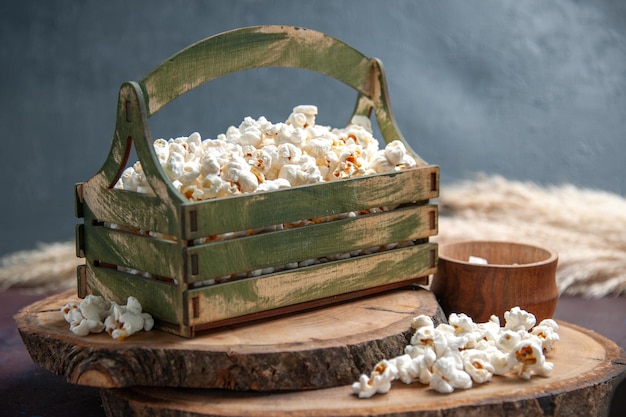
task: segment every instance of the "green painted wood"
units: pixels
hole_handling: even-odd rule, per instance
[[[346,293],[408,280],[432,274],[435,270],[433,253],[436,253],[436,244],[431,243],[390,251],[375,255],[349,259],[306,268],[221,284],[208,288],[189,290],[186,294],[186,304],[189,308],[190,322],[192,326],[240,316]],[[192,307],[197,296],[195,316]]]
[[[297,262],[350,252],[402,241],[409,241],[434,235],[437,231],[435,224],[431,225],[430,218],[436,214],[436,206],[431,205],[411,206],[388,212],[350,218],[278,231],[192,247],[187,250],[187,261],[190,265],[194,256],[198,259],[196,271],[188,267],[186,281],[190,283],[263,268],[284,265],[291,262]]]
[[[227,74],[248,69],[273,66],[302,68],[328,75],[364,93],[369,93],[369,74],[371,66],[370,59],[343,42],[324,34],[303,28],[284,26],[258,26],[233,30],[209,37],[184,49],[166,60],[146,76],[141,82],[149,98],[149,115],[154,114],[165,105],[182,94],[206,82]]]
[[[116,126],[111,152],[100,171],[80,187],[82,195],[77,197],[93,211],[99,220],[180,236],[179,211],[180,205],[187,200],[179,193],[168,179],[158,161],[152,145],[152,139],[147,127],[147,119],[144,101],[141,90],[136,83],[125,83],[120,90]],[[155,195],[125,192],[113,188],[123,170],[128,158],[129,144],[133,142],[147,180]],[[126,150],[124,156],[120,156],[122,148]]]
[[[143,230],[149,230],[173,236],[180,236],[180,225],[179,218],[169,207],[153,196],[121,190],[95,187],[92,182],[84,191],[86,202],[85,206],[93,212],[93,218],[98,220],[131,227]]]
[[[90,259],[110,264],[131,268],[157,276],[165,278],[180,279],[183,275],[183,251],[178,243],[147,236],[134,234],[99,226],[87,226],[86,232],[85,247]]]
[[[163,282],[144,278],[108,268],[97,267],[87,262],[86,269],[86,285],[89,293],[103,296],[106,300],[111,300],[124,305],[128,297],[132,296],[138,299],[144,311],[148,312],[157,320],[175,324],[184,324],[184,318],[183,313],[186,308],[182,304],[183,297],[179,287]]]
[[[245,195],[204,202],[184,204],[183,213],[186,220],[183,238],[188,240],[228,232],[252,229],[371,208],[394,205],[416,201],[425,201],[438,196],[438,184],[439,168],[435,166],[427,166],[391,173],[291,188],[272,192]],[[194,210],[197,221],[197,231],[192,231],[190,217]],[[435,176],[434,185],[431,181]]]

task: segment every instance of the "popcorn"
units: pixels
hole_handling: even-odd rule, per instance
[[[142,308],[137,299],[131,296],[127,300],[127,305],[123,306],[113,303],[112,312],[106,319],[104,323],[106,330],[112,338],[119,340],[123,340],[140,330],[144,330],[148,331],[152,329],[154,321],[150,315],[142,312]]]
[[[449,393],[453,392],[455,388],[468,389],[472,387],[472,379],[466,372],[458,368],[455,359],[449,356],[438,359],[433,366],[433,373],[429,384],[431,388],[441,393]]]
[[[395,166],[400,164],[403,162],[406,155],[406,148],[402,142],[396,140],[388,144],[384,150],[384,154],[387,159],[389,163]]]
[[[434,327],[434,324],[431,317],[429,316],[424,315],[420,315],[413,318],[411,325],[413,329],[418,329],[424,327]]]
[[[368,398],[377,393],[384,393],[389,390],[393,381],[398,379],[407,384],[417,381],[440,393],[451,393],[456,389],[470,389],[474,383],[481,384],[491,381],[494,375],[505,375],[511,372],[523,379],[530,379],[533,375],[546,376],[553,370],[553,364],[545,360],[545,353],[552,351],[558,338],[558,325],[554,320],[546,319],[533,328],[536,321],[535,316],[515,306],[505,314],[507,324],[501,328],[498,317],[494,315],[486,323],[475,323],[468,315],[453,313],[449,316],[448,324],[442,323],[435,327],[431,318],[424,315],[416,316],[410,325],[415,331],[403,355],[379,362],[370,375],[361,375],[360,380],[352,385],[353,392],[361,398]]]
[[[521,335],[517,332],[510,330],[505,329],[500,335],[496,341],[496,345],[501,351],[509,353],[514,350],[521,340]]]
[[[362,375],[359,380],[352,385],[353,392],[358,394],[359,398],[368,398],[372,396],[376,393],[384,394],[390,390],[392,381],[397,378],[397,369],[394,363],[389,361],[383,360],[376,365],[370,376]]]
[[[553,363],[545,361],[545,357],[542,350],[541,344],[531,340],[523,340],[515,349],[514,353],[517,363],[514,367],[520,377],[526,379],[530,379],[532,374],[543,376],[546,376],[553,368]]]
[[[434,327],[423,327],[418,329],[411,339],[411,344],[415,346],[429,347],[434,350],[438,357],[442,355],[446,350],[448,346],[448,340],[441,331],[437,331]]]
[[[541,342],[544,354],[552,352],[556,343],[559,339],[558,330],[559,326],[554,320],[550,319],[544,319],[537,326],[532,329],[531,334],[539,338]]]
[[[397,378],[406,384],[410,384],[415,380],[419,373],[418,367],[413,364],[417,364],[410,355],[406,354],[405,355],[399,356],[393,359],[397,370]]]
[[[142,312],[142,307],[136,298],[130,296],[125,307],[112,302],[105,301],[101,296],[88,295],[80,303],[72,302],[66,304],[61,309],[64,318],[70,325],[70,331],[79,336],[86,336],[91,333],[99,333],[105,330],[115,339],[122,340],[140,330],[150,331],[154,324],[153,318],[147,313]]]
[[[495,315],[491,315],[489,321],[482,323],[478,323],[476,326],[478,332],[483,340],[488,343],[491,344],[495,343],[495,341],[500,331],[500,322],[499,317]]]
[[[468,262],[474,264],[488,265],[488,260],[484,258],[475,256],[469,256],[468,258]]]
[[[101,297],[89,295],[80,303],[72,302],[68,303],[61,308],[64,318],[70,325],[70,330],[75,334],[79,336],[85,336],[91,333],[98,333],[104,330],[104,326],[103,321],[110,308],[110,304],[105,302]]]
[[[513,307],[511,310],[504,313],[505,323],[506,321],[505,328],[510,329],[516,331],[527,331],[535,325],[536,319],[534,315],[523,310],[518,307]]]
[[[436,355],[432,349],[427,349],[421,355],[413,356],[407,354],[397,357],[395,361],[399,379],[406,384],[409,384],[416,380],[423,384],[429,384],[432,376],[432,368],[436,360]]]
[[[491,362],[491,357],[487,351],[478,349],[470,349],[460,352],[463,360],[463,368],[475,383],[484,383],[490,381],[495,371],[495,367]]]
[[[290,186],[310,184],[376,173],[391,172],[416,166],[416,162],[401,141],[395,140],[386,145],[385,149],[379,151],[379,142],[372,136],[371,122],[367,116],[355,115],[346,128],[336,129],[316,124],[317,107],[312,105],[299,105],[294,108],[284,123],[273,124],[263,117],[256,119],[246,116],[239,126],[231,126],[215,139],[203,140],[198,132],[168,140],[158,138],[153,144],[155,153],[168,178],[185,197],[193,202],[239,194],[276,190],[274,186],[262,186],[265,182],[280,179],[287,180]],[[151,193],[139,162],[123,172],[115,188],[146,193]],[[220,184],[214,176],[220,177],[224,184]]]
[[[163,139],[158,139],[154,141],[153,145],[157,158],[162,165],[166,163],[169,158],[169,147],[168,142]]]

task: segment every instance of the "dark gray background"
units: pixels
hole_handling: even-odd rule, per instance
[[[443,186],[481,172],[546,184],[568,183],[625,194],[626,26],[626,2],[621,0],[585,1],[400,1],[343,0],[201,1],[3,0],[0,4],[0,175],[3,185],[0,207],[0,255],[46,242],[73,238],[73,184],[91,177],[105,160],[113,130],[118,88],[123,81],[139,79],[166,58],[190,44],[222,31],[250,25],[279,24],[302,26],[334,35],[367,55],[379,57],[385,65],[394,114],[403,133],[424,159],[441,167]],[[248,115],[282,122],[294,105],[311,103],[320,106],[319,123],[344,126],[354,104],[355,92],[331,79],[298,70],[268,69],[231,75],[205,85],[179,99],[150,119],[153,138],[186,135],[196,130],[208,139]]]

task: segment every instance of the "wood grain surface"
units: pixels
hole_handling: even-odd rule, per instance
[[[309,389],[344,385],[353,382],[362,373],[367,372],[381,359],[401,354],[410,337],[411,319],[418,314],[430,315],[436,323],[446,320],[432,293],[422,289],[401,289],[364,298],[269,320],[257,321],[244,325],[230,326],[204,333],[192,339],[187,339],[157,330],[137,333],[121,343],[105,333],[79,337],[71,333],[59,310],[66,302],[79,300],[71,291],[52,296],[21,310],[15,318],[24,343],[36,364],[64,377],[71,383],[102,387],[154,386],[208,388],[264,391]]]
[[[362,416],[443,416],[607,416],[612,392],[626,374],[626,359],[623,352],[613,342],[583,328],[560,322],[560,340],[556,352],[548,358],[554,363],[554,371],[548,377],[535,377],[527,381],[514,376],[496,377],[490,382],[467,390],[458,390],[450,394],[439,394],[418,383],[406,385],[399,381],[394,382],[390,392],[367,399],[359,399],[351,393],[351,386],[344,386],[317,390],[268,394],[260,393],[207,390],[190,390],[138,387],[117,390],[103,389],[101,393],[108,417],[127,416],[184,416],[189,417],[212,416]]]

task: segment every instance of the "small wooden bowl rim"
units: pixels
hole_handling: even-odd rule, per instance
[[[558,255],[556,251],[539,245],[510,241],[486,240],[466,240],[460,241],[439,244],[439,252],[438,257],[448,262],[473,266],[480,268],[526,268],[535,267],[543,265],[548,265],[558,260]],[[503,244],[538,249],[546,252],[549,256],[545,259],[537,262],[517,264],[502,264],[492,263],[484,264],[474,263],[455,258],[442,254],[442,249],[449,247],[467,245],[469,244],[494,245]]]

